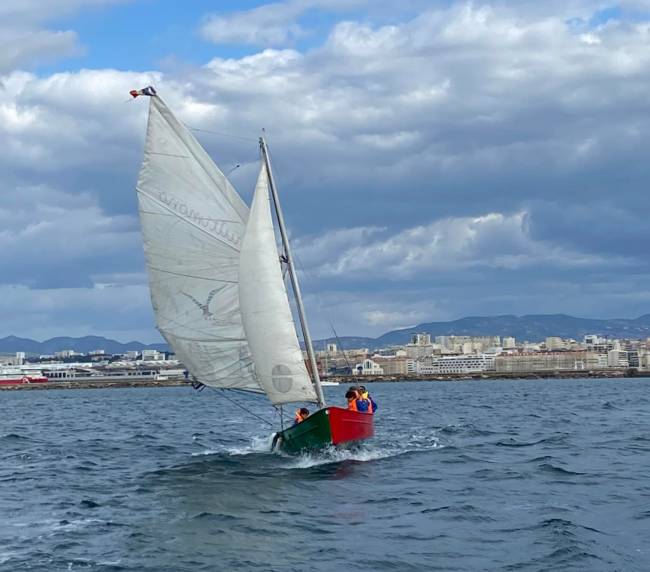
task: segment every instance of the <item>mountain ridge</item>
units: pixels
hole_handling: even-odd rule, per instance
[[[413,333],[429,333],[432,337],[446,335],[467,335],[476,336],[487,335],[515,337],[517,341],[539,342],[551,336],[581,340],[586,334],[596,334],[612,338],[643,338],[650,337],[650,314],[645,314],[636,318],[613,318],[609,319],[587,318],[580,318],[564,314],[529,314],[521,316],[507,314],[495,316],[470,316],[451,321],[441,322],[425,322],[412,327],[392,330],[376,338],[348,336],[338,338],[345,349],[364,347],[372,349],[408,343]],[[328,343],[338,343],[334,337],[315,341],[316,346],[321,349]]]
[[[345,336],[320,339],[314,342],[315,349],[323,349],[327,343],[336,343],[345,349],[362,348],[374,349],[408,343],[412,334],[421,332],[428,333],[433,337],[444,335],[484,335],[513,336],[518,341],[539,342],[550,336],[581,340],[585,334],[596,334],[612,338],[650,338],[650,313],[634,318],[614,318],[608,319],[580,318],[564,314],[530,314],[519,316],[508,314],[493,316],[470,316],[446,322],[425,322],[412,327],[392,330],[376,338],[360,336]],[[40,355],[66,350],[73,350],[80,353],[86,353],[100,348],[109,353],[121,353],[146,349],[155,349],[159,351],[170,351],[166,343],[145,344],[138,341],[121,342],[100,336],[68,337],[56,337],[41,342],[11,335],[0,339],[0,353],[8,354],[20,351]]]
[[[48,339],[41,342],[28,338],[24,338],[11,335],[0,339],[0,353],[7,354],[22,351],[34,355],[50,355],[60,351],[71,350],[80,353],[86,353],[96,350],[103,350],[107,353],[114,354],[124,353],[128,351],[140,351],[144,349],[154,349],[160,351],[170,351],[166,343],[145,344],[137,341],[131,341],[124,343],[101,336],[93,336],[73,337],[61,336]]]

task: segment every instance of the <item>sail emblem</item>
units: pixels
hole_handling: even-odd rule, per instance
[[[202,311],[203,317],[207,320],[215,319],[213,313],[209,311],[209,306],[216,293],[221,289],[219,288],[215,288],[209,292],[208,296],[205,302],[206,303],[202,303],[193,296],[184,292],[181,293],[188,298]]]
[[[271,375],[272,383],[276,390],[282,393],[286,393],[290,391],[293,385],[293,376],[291,370],[285,365],[277,365],[273,367]]]

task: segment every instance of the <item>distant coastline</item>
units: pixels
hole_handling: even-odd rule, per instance
[[[425,332],[433,336],[512,336],[518,340],[533,342],[540,342],[550,336],[579,339],[588,334],[600,333],[611,339],[645,339],[650,337],[650,313],[634,318],[619,318],[601,319],[583,318],[562,314],[532,314],[528,315],[472,316],[444,322],[425,322],[412,327],[385,332],[378,337],[346,335],[316,339],[314,343],[315,350],[324,350],[329,343],[335,343],[347,351],[356,348],[368,348],[372,350],[406,344],[413,334]],[[113,354],[152,349],[166,353],[171,349],[163,342],[147,344],[139,341],[122,342],[100,336],[68,337],[56,337],[41,341],[11,335],[0,339],[0,354],[11,354],[24,351],[28,355],[52,354],[65,350],[73,350],[79,353],[86,353],[100,348],[109,354]]]
[[[637,378],[650,378],[650,372],[642,372],[632,369],[623,369],[613,370],[604,370],[537,372],[533,373],[507,373],[487,372],[475,373],[423,375],[419,374],[364,376],[357,375],[333,376],[327,377],[327,381],[337,382],[342,385],[351,384],[416,382],[455,381],[524,380],[566,379]],[[191,387],[187,381],[179,378],[166,380],[84,381],[74,381],[8,385],[0,386],[0,391],[45,390],[91,389],[129,388],[146,387],[177,387],[184,386]]]

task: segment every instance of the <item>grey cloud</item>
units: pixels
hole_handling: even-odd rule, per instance
[[[4,29],[0,25],[0,71],[11,69],[18,66],[27,64],[36,58],[40,61],[56,59],[65,56],[78,54],[80,50],[77,44],[77,35],[71,31],[56,31],[25,29]]]
[[[528,227],[528,214],[523,212],[509,215],[491,213],[478,217],[451,218],[435,221],[427,225],[410,228],[391,236],[372,239],[368,233],[337,230],[315,239],[301,258],[314,261],[318,273],[322,276],[381,278],[391,280],[403,280],[429,276],[433,272],[452,272],[470,268],[483,269],[518,269],[542,265],[557,268],[570,268],[591,267],[611,262],[595,255],[563,249],[557,243],[538,241],[531,238]],[[320,250],[321,258],[330,260],[319,265],[319,256],[309,255]],[[339,236],[346,236],[346,245],[342,250]],[[329,256],[323,256],[327,248]]]
[[[73,195],[42,186],[9,188],[0,184],[3,199],[0,211],[0,265],[4,270],[0,275],[0,284],[21,284],[36,288],[68,287],[73,286],[94,286],[90,275],[102,272],[108,259],[113,268],[139,269],[143,263],[140,234],[135,217],[122,215],[109,215],[103,212],[92,195]]]
[[[411,19],[394,18],[392,10],[367,7],[378,18],[336,24],[324,44],[303,53],[296,50],[267,50],[241,58],[215,58],[204,66],[166,74],[91,70],[43,77],[17,72],[3,75],[0,93],[0,165],[6,185],[63,189],[68,200],[79,200],[97,225],[103,221],[119,235],[101,267],[76,264],[78,283],[129,283],[142,267],[141,254],[125,262],[137,249],[137,229],[118,222],[135,220],[134,184],[140,157],[147,107],[140,101],[125,103],[127,89],[153,83],[186,123],[215,133],[196,134],[221,165],[245,164],[230,176],[248,197],[256,175],[256,137],[265,126],[287,217],[306,269],[322,273],[309,287],[340,307],[346,333],[360,333],[349,316],[358,316],[360,327],[371,330],[398,318],[400,303],[409,322],[421,316],[442,319],[473,313],[564,311],[595,315],[634,313],[647,302],[645,244],[648,240],[642,213],[648,212],[648,177],[650,57],[647,23],[626,18],[577,30],[567,23],[574,16],[589,22],[595,11],[608,6],[600,2],[525,2],[482,4],[452,3],[449,8],[432,8],[430,2],[407,2],[419,14]],[[54,272],[41,272],[37,280],[13,258],[9,265],[24,280],[46,288]],[[454,232],[476,231],[473,240],[458,239],[465,248],[454,248]],[[500,224],[468,224],[491,213]],[[84,202],[83,193],[93,193],[94,207]],[[249,137],[250,141],[226,137],[223,133]],[[446,248],[432,246],[439,234]],[[288,20],[300,22],[297,7]],[[301,9],[314,3],[292,3]],[[384,279],[388,267],[394,279]],[[48,220],[42,209],[34,213]]]
[[[62,288],[33,290],[25,286],[14,286],[0,285],[0,337],[14,334],[25,335],[41,341],[59,335],[81,336],[93,334],[105,335],[122,341],[139,340],[146,342],[161,342],[160,337],[151,326],[153,320],[147,288],[143,285],[135,285],[110,288]]]

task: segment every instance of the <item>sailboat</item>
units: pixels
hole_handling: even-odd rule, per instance
[[[265,139],[260,137],[260,169],[250,209],[186,126],[179,121],[152,87],[131,91],[133,98],[143,95],[149,98],[149,112],[143,161],[136,186],[151,299],[158,330],[185,366],[193,383],[221,389],[265,394],[272,404],[280,409],[284,404],[309,402],[317,404],[317,410],[303,421],[291,427],[281,426],[274,439],[274,447],[290,453],[359,441],[373,436],[373,415],[326,405],[292,255]],[[299,343],[284,279],[285,273],[289,276],[309,363],[307,368]],[[273,211],[281,239],[281,251],[278,250]]]

